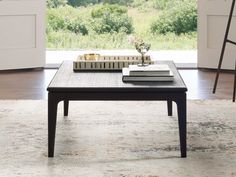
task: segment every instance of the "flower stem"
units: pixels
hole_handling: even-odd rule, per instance
[[[142,66],[146,65],[144,63],[144,55],[143,53],[141,58],[142,60]]]

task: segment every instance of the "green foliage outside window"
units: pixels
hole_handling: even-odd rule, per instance
[[[65,6],[67,4],[67,0],[47,0],[47,7],[50,8],[57,8],[63,6]]]
[[[107,14],[106,14],[100,18],[95,18],[93,22],[93,26],[92,27],[96,33],[100,34],[107,33],[122,32],[128,34],[132,33],[133,31],[132,20],[126,15],[120,15],[109,13]]]
[[[140,37],[146,41],[152,44],[152,49],[192,49],[196,47],[197,14],[196,0],[113,0],[47,0],[47,47],[52,48],[96,48],[110,49],[114,48],[118,49],[123,48],[131,48],[133,47],[127,44],[127,38],[129,34]]]
[[[132,20],[127,14],[127,9],[124,7],[116,5],[107,5],[103,6],[99,5],[94,7],[92,11],[91,16],[85,19],[79,12],[79,9],[74,8],[70,6],[60,7],[56,9],[49,9],[47,14],[48,28],[55,31],[63,31],[68,30],[77,34],[87,35],[90,31],[91,33],[95,32],[98,34],[108,33],[121,32],[129,34],[133,32]]]
[[[68,0],[68,4],[74,7],[85,6],[92,4],[100,3],[100,1],[98,0]]]
[[[101,4],[99,3],[106,4],[113,4],[124,5],[128,5],[132,3],[134,1],[132,0],[68,0],[68,4],[74,7],[85,6],[87,6],[93,4]]]
[[[80,17],[78,14],[78,10],[70,6],[66,6],[64,7],[60,7],[56,9],[49,9],[47,12],[47,16],[48,30],[52,30],[57,31],[67,30],[77,34],[81,34],[84,35],[88,34],[88,30],[85,23]]]
[[[96,33],[100,34],[104,33],[123,32],[129,34],[133,32],[132,20],[129,16],[128,18],[127,9],[125,6],[116,5],[112,5],[106,4],[107,5],[103,5],[95,6],[92,10],[91,15],[93,19],[93,24],[92,28]]]
[[[112,5],[107,4],[103,5],[96,6],[92,9],[91,16],[94,18],[100,18],[104,16],[105,15],[109,14],[113,14],[120,15],[127,14],[127,7],[118,5]]]
[[[191,2],[187,0],[185,1],[180,2],[174,6],[170,10],[166,11],[158,17],[158,18],[151,26],[151,31],[154,33],[158,33],[165,34],[169,32],[172,32],[178,35],[182,33],[186,33],[196,31],[197,29],[197,11],[196,4]]]

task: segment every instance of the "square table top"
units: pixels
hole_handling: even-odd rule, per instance
[[[116,92],[129,91],[134,92],[143,91],[172,92],[186,92],[187,88],[178,71],[176,67],[172,61],[160,61],[156,64],[168,64],[174,75],[174,81],[168,82],[154,81],[156,82],[122,82],[122,72],[104,71],[89,71],[73,72],[73,61],[64,61],[55,75],[48,87],[47,90],[51,92],[93,92]]]

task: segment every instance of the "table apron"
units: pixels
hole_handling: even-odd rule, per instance
[[[181,99],[186,99],[186,92],[167,92],[169,93],[161,92],[158,93],[154,92],[148,92],[144,93],[136,92],[90,92],[80,92],[82,93],[76,92],[69,93],[67,92],[49,92],[48,95],[50,99],[58,100],[56,101],[59,102],[65,100],[79,100],[84,101],[88,100],[95,101],[101,100],[100,101],[127,101],[146,101],[163,100],[170,100],[175,101]]]

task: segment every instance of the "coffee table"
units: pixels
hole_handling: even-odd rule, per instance
[[[186,148],[186,96],[187,88],[176,68],[173,62],[167,61],[157,62],[168,64],[174,75],[174,82],[138,82],[126,83],[122,82],[122,72],[73,72],[73,61],[64,61],[52,80],[47,89],[48,91],[48,157],[54,157],[55,136],[57,116],[57,106],[60,101],[64,101],[64,116],[68,116],[69,102],[71,100],[94,100],[115,101],[113,100],[122,101],[137,101],[146,100],[167,101],[168,116],[172,116],[172,102],[176,102],[177,106],[179,130],[181,157],[187,157]]]

